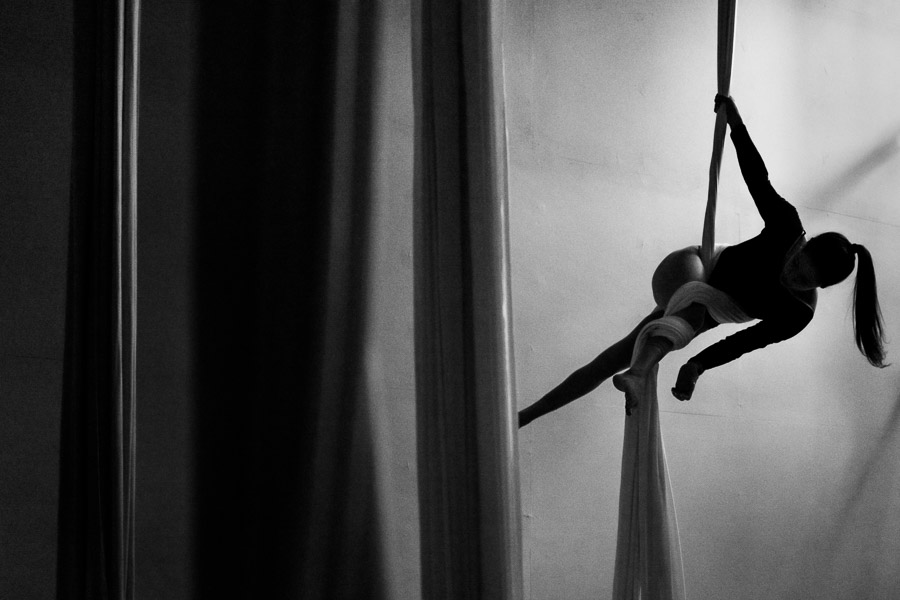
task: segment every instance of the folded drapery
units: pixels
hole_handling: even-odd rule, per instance
[[[676,314],[694,304],[702,304],[717,323],[743,323],[752,320],[729,295],[701,281],[692,281],[681,286],[672,297],[666,307],[665,316],[649,323],[643,328],[636,343],[633,356],[637,356],[642,346],[649,337],[663,337],[673,342],[675,351],[684,347],[694,338],[694,330],[688,322]]]
[[[613,593],[614,600],[684,600],[686,596],[680,544],[675,509],[668,477],[665,454],[659,426],[656,385],[658,365],[654,365],[644,379],[637,409],[632,416],[626,419],[622,465],[619,511],[619,521]]]
[[[658,364],[646,373],[640,388],[638,406],[633,417],[626,419],[620,493],[619,522],[613,596],[615,600],[636,599],[683,600],[685,596],[684,577],[676,515],[667,470],[665,453],[659,424],[657,386]],[[672,341],[675,349],[684,348],[695,336],[693,326],[676,314],[695,303],[705,306],[708,313],[719,323],[739,323],[751,320],[730,296],[701,281],[691,281],[681,286],[669,301],[664,316],[647,324],[640,333],[636,342],[633,357],[638,356],[647,340],[652,337],[663,337]]]
[[[678,529],[668,476],[663,442],[659,426],[657,388],[658,365],[653,365],[641,384],[636,415],[625,420],[617,548],[613,595],[614,600],[682,600],[686,597]],[[693,328],[683,319],[675,314],[694,303],[702,303],[717,322],[745,322],[750,320],[727,295],[700,281],[691,281],[681,286],[667,302],[665,316],[644,326],[636,342],[633,356],[637,356],[647,339],[654,336],[669,338],[676,349],[684,347],[694,336]],[[709,190],[701,245],[699,254],[706,277],[712,272],[718,253],[715,244],[715,221],[718,181],[726,127],[725,109],[721,107],[717,114],[709,176]],[[733,52],[736,0],[718,0],[717,88],[720,95],[729,95]]]

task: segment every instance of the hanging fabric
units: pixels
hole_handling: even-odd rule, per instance
[[[718,109],[715,123],[712,154],[709,175],[708,197],[703,229],[701,247],[701,259],[708,274],[711,269],[715,243],[715,223],[718,183],[727,124],[726,109],[723,103]],[[730,95],[730,86],[733,56],[734,30],[737,0],[719,0],[718,19],[717,85],[718,93],[726,96]]]
[[[658,365],[654,365],[642,383],[639,405],[633,415],[625,421],[619,507],[619,520],[613,591],[613,600],[684,600],[686,596],[683,567],[676,515],[667,468],[666,458],[659,420],[657,389]],[[724,104],[717,112],[710,169],[710,180],[700,253],[706,277],[711,271],[715,255],[715,222],[718,182],[726,128]],[[736,0],[720,0],[718,10],[718,93],[729,95],[732,64]],[[688,343],[695,333],[686,323],[682,327],[678,317],[669,315],[679,309],[670,302],[666,317],[648,325],[639,337],[634,350],[636,357],[650,333],[669,338],[679,347]],[[743,317],[730,306],[720,306],[719,313],[731,312],[731,318],[739,320]],[[701,291],[707,299],[709,290],[692,287],[691,292]],[[688,295],[680,290],[674,295],[682,299]]]
[[[430,599],[516,599],[522,596],[520,520],[515,446],[506,182],[506,144],[501,51],[503,2],[496,0],[414,0],[413,5],[413,68],[416,123],[414,217],[416,382],[422,577],[423,596]]]
[[[379,461],[379,433],[373,422],[371,358],[373,256],[379,176],[384,172],[382,149],[387,108],[380,106],[384,73],[390,66],[382,40],[389,6],[387,1],[216,0],[197,4],[197,80],[195,88],[196,205],[193,222],[193,379],[192,584],[194,598],[279,599],[390,598],[385,566],[392,533],[385,529],[381,498],[386,470]]]
[[[134,578],[136,263],[137,117],[139,0],[97,0],[74,3],[74,99],[64,380],[62,406],[57,573],[57,598],[61,600],[124,600],[133,598]]]

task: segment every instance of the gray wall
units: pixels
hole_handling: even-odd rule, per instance
[[[700,242],[714,117],[716,38],[716,4],[683,1],[585,2],[508,2],[506,56],[511,173],[510,186],[516,360],[520,406],[527,405],[624,334],[651,309],[650,275],[667,251]],[[897,366],[877,371],[854,349],[849,311],[852,282],[822,291],[815,321],[799,336],[703,374],[692,402],[680,403],[660,392],[661,417],[680,528],[688,595],[694,598],[888,598],[900,588],[894,560],[900,550],[898,476],[893,466],[900,455]],[[732,91],[780,193],[796,205],[809,233],[835,229],[870,248],[875,258],[889,341],[900,335],[900,283],[894,261],[900,252],[899,157],[896,137],[900,128],[900,7],[891,2],[769,2],[739,3]],[[577,599],[609,596],[614,557],[624,398],[608,383],[583,400],[529,426],[520,437],[528,597]],[[744,186],[728,140],[720,184],[718,241],[735,242],[754,236],[763,225]],[[667,359],[660,368],[660,387],[670,388],[683,361],[738,326],[723,326]]]

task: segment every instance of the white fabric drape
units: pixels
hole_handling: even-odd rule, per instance
[[[626,419],[620,492],[619,523],[613,600],[682,600],[686,598],[680,543],[674,502],[668,475],[665,451],[659,423],[657,388],[658,364],[647,373],[642,383],[638,407],[631,418]],[[635,345],[633,356],[638,356],[647,340],[653,337],[662,337],[672,341],[675,349],[685,347],[694,338],[694,329],[688,322],[675,314],[692,304],[702,304],[717,322],[743,323],[751,320],[729,296],[703,282],[694,281],[683,284],[668,303],[665,316],[649,323],[641,330]]]
[[[613,600],[685,600],[686,594],[678,528],[659,419],[657,388],[658,364],[650,370],[642,383],[638,409],[625,421],[619,512],[619,523],[613,593]],[[676,348],[684,347],[695,334],[688,323],[671,314],[695,302],[706,305],[717,321],[745,322],[749,320],[728,297],[699,282],[691,282],[679,289],[667,306],[666,316],[648,324],[640,334],[634,350],[634,357],[639,354],[644,343],[650,336],[662,336],[673,341]],[[710,179],[700,255],[707,277],[711,271],[715,260],[715,221],[718,181],[727,122],[724,106],[717,111],[710,171]],[[717,92],[729,95],[732,61],[736,0],[719,0]]]
[[[643,382],[638,407],[626,421],[623,450],[619,511],[619,522],[613,595],[614,600],[682,600],[686,597],[680,545],[674,504],[667,469],[665,452],[659,425],[657,394],[658,364],[648,372]]]
[[[715,223],[718,183],[727,124],[725,108],[723,104],[717,111],[714,131],[713,148],[710,166],[708,195],[701,246],[701,259],[706,269],[710,272],[715,243]],[[719,94],[729,96],[733,57],[734,32],[737,0],[719,0],[718,13],[717,89]]]

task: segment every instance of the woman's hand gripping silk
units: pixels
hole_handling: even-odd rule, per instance
[[[694,390],[697,380],[704,370],[699,364],[690,361],[683,365],[680,369],[675,386],[672,390],[673,395],[678,399],[682,401],[690,400]]]

